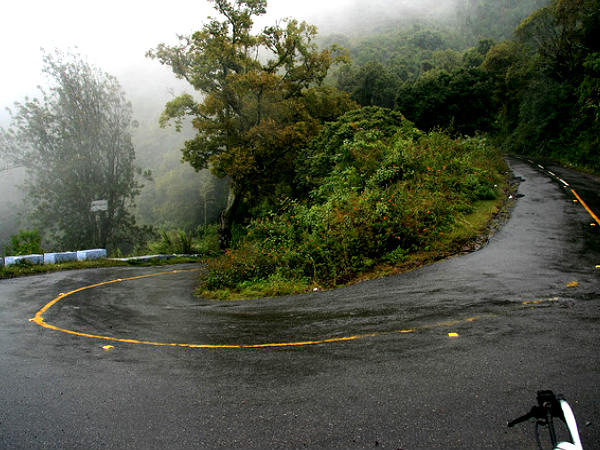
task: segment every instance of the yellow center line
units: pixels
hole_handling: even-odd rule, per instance
[[[31,321],[37,323],[39,321],[43,322],[43,314],[60,300],[72,294],[93,288],[110,284],[119,282],[152,277],[169,274],[197,271],[201,269],[187,269],[185,270],[175,270],[167,272],[163,272],[138,276],[126,278],[121,278],[85,286],[66,293],[62,293],[39,310]]]
[[[575,190],[571,188],[571,192],[576,198],[584,207],[587,211],[592,217],[599,226],[600,224],[600,220],[597,216],[578,194]],[[547,173],[553,177],[558,179],[566,188],[571,186],[563,179],[558,176],[553,172],[548,170]],[[538,167],[545,171],[544,167],[538,164]],[[531,160],[527,160],[532,164],[535,164]]]
[[[377,332],[338,337],[290,342],[283,342],[256,344],[240,344],[236,345],[218,344],[195,344],[160,342],[100,335],[61,328],[46,322],[42,315],[58,302],[68,296],[86,290],[115,283],[164,275],[178,273],[197,271],[201,269],[190,269],[188,270],[177,270],[150,274],[126,278],[121,278],[85,286],[66,293],[62,293],[41,308],[30,321],[44,328],[72,335],[106,341],[154,346],[211,349],[239,349],[285,347],[303,346],[353,341],[367,338],[393,334],[407,334],[434,328],[454,326],[461,323],[472,322],[483,318],[496,317],[491,314],[465,318],[466,319],[448,321],[412,328],[389,331]]]
[[[571,189],[571,191],[578,200],[592,217],[599,226],[600,224],[600,220],[596,215],[588,206],[583,200],[577,193],[575,190]]]

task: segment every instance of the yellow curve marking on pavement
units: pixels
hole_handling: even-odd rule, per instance
[[[538,305],[546,303],[555,302],[559,301],[559,297],[552,297],[554,298],[540,299],[524,301],[523,300],[522,305],[526,306],[531,305]]]
[[[575,190],[571,188],[571,192],[577,199],[572,201],[576,203],[579,202],[583,206],[592,217],[596,223],[591,225],[600,225],[600,220],[598,217],[584,201],[578,194]],[[563,179],[559,177],[552,171],[547,171],[547,173],[553,177],[557,178],[565,187],[570,187],[570,184]],[[538,167],[544,170],[544,167],[538,164]],[[532,165],[533,161],[528,160]]]
[[[575,190],[571,189],[571,191],[575,197],[576,197],[579,202],[587,211],[592,217],[599,226],[600,224],[600,220],[596,215],[583,200],[577,193]]]
[[[303,346],[353,341],[366,338],[394,334],[407,334],[432,328],[447,327],[495,316],[491,314],[476,316],[463,319],[443,322],[411,328],[388,331],[359,334],[348,336],[291,342],[228,345],[224,344],[194,344],[159,342],[99,335],[61,328],[46,322],[42,315],[58,302],[68,296],[85,290],[120,282],[178,273],[197,271],[201,269],[190,269],[188,270],[177,270],[144,275],[126,278],[121,278],[85,286],[66,293],[62,293],[40,309],[30,321],[42,327],[55,331],[77,336],[107,341],[123,343],[167,347],[199,348],[204,349],[243,349],[258,348]],[[110,349],[115,348],[108,345],[103,349]]]

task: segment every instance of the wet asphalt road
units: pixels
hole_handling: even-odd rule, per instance
[[[103,285],[66,296],[43,315],[48,324],[82,333],[165,343],[245,346],[356,338],[309,345],[248,348],[202,348],[166,347],[104,340],[49,330],[28,321],[41,307],[60,294],[99,282],[182,268],[121,268],[65,272],[0,282],[0,449],[362,448],[417,449],[536,449],[533,423],[506,429],[506,422],[530,410],[538,388],[564,393],[575,411],[585,449],[600,448],[600,268],[600,226],[591,226],[593,219],[575,199],[568,188],[536,166],[511,159],[512,172],[521,180],[512,216],[481,250],[418,270],[333,291],[294,297],[240,302],[218,303],[192,297],[196,273],[182,272]],[[552,166],[548,168],[575,188],[594,211],[600,211],[600,181]]]

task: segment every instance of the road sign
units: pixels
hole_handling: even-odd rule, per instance
[[[106,200],[97,200],[91,202],[91,210],[92,212],[103,211],[107,211],[108,209],[108,201]]]

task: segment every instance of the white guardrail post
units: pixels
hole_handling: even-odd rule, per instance
[[[21,262],[25,262],[31,264],[55,264],[72,261],[82,261],[99,259],[108,257],[106,249],[91,249],[71,252],[63,252],[25,255],[13,256],[7,256],[3,258],[0,258],[0,266],[4,265],[9,266]]]

